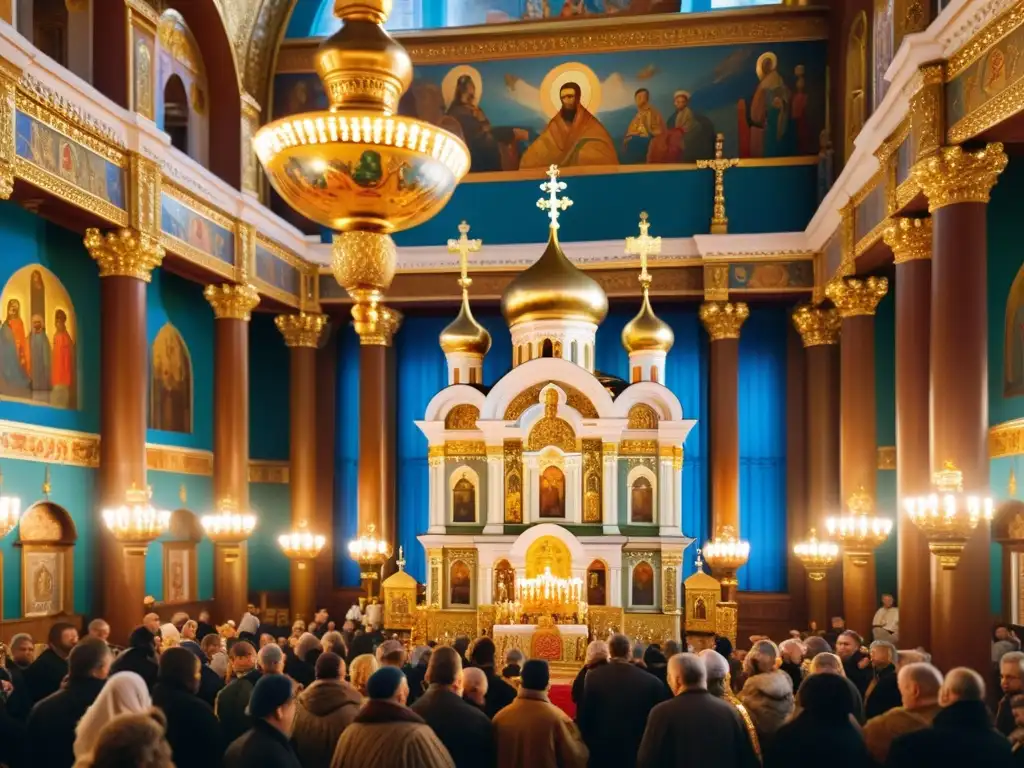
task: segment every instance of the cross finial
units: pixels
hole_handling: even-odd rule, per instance
[[[470,227],[466,221],[462,221],[457,228],[460,234],[459,239],[448,239],[448,252],[460,254],[460,278],[459,283],[461,287],[468,288],[472,281],[468,276],[468,254],[480,251],[482,247],[482,241],[478,239],[469,240],[468,235]]]
[[[398,559],[396,561],[396,565],[400,571],[404,571],[404,567],[406,564],[404,557],[404,548],[400,546],[399,551]]]
[[[702,549],[698,548],[697,551],[697,557],[695,563],[696,570],[699,572],[703,572],[703,568]]]
[[[573,201],[567,197],[558,197],[558,192],[564,191],[567,187],[566,183],[558,181],[559,171],[557,165],[552,164],[547,171],[549,181],[542,183],[539,189],[548,194],[548,198],[542,198],[537,201],[538,208],[546,211],[550,221],[550,228],[556,231],[559,227],[558,220],[560,213],[572,205]]]
[[[645,284],[651,280],[647,270],[647,256],[660,254],[661,242],[661,237],[652,237],[648,234],[650,225],[647,212],[641,212],[639,226],[640,236],[626,238],[625,252],[630,255],[640,255],[641,268],[640,281]]]

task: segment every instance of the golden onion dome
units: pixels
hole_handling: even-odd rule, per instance
[[[560,247],[555,229],[550,227],[548,243],[541,257],[532,265],[517,276],[507,287],[502,298],[502,311],[510,327],[526,322],[541,320],[575,320],[599,324],[605,318],[608,308],[607,296],[599,284],[570,262]]]
[[[674,343],[674,333],[671,327],[655,315],[649,300],[648,286],[644,283],[642,305],[638,313],[623,329],[621,338],[623,345],[629,354],[646,351],[655,351],[667,353],[672,347]]]
[[[470,308],[467,288],[463,288],[461,309],[457,317],[441,333],[439,339],[441,348],[446,355],[453,353],[475,354],[481,357],[485,356],[491,347],[492,340],[489,332],[478,323],[474,317]]]

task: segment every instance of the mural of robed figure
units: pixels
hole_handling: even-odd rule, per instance
[[[447,116],[458,122],[464,140],[470,151],[471,159],[471,172],[480,172],[510,170],[517,168],[519,164],[518,142],[526,142],[529,138],[529,132],[522,128],[492,127],[485,113],[477,104],[476,85],[470,75],[464,74],[457,79],[454,97],[446,112]]]
[[[608,132],[598,119],[581,103],[581,88],[577,83],[569,81],[559,88],[560,110],[549,122],[537,139],[530,145],[523,155],[519,168],[545,168],[553,164],[563,167],[599,165],[615,165],[619,162],[614,142]]]

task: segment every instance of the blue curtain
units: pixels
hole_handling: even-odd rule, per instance
[[[740,533],[751,545],[750,561],[739,573],[739,589],[754,591],[781,592],[786,590],[786,397],[787,315],[785,308],[754,308],[745,324],[740,337],[738,402],[740,466]]]
[[[358,536],[359,381],[359,338],[350,322],[337,334],[338,355],[337,390],[336,396],[337,410],[336,448],[335,452],[334,537],[335,570],[336,582],[343,586],[360,586],[359,566],[347,555],[347,543]]]

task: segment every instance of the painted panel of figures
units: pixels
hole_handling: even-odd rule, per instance
[[[231,231],[196,212],[175,198],[165,193],[161,198],[161,227],[163,232],[191,246],[197,250],[227,264],[234,264],[234,236]]]
[[[653,523],[653,489],[651,481],[647,477],[641,476],[634,480],[630,490],[631,494],[631,523]]]
[[[29,265],[14,273],[3,288],[0,299],[4,314],[0,330],[0,397],[66,409],[78,408],[77,318],[69,296],[58,278],[41,265]]]
[[[588,605],[595,605],[602,606],[607,604],[607,570],[603,563],[595,560],[589,567],[587,571],[587,601]]]
[[[452,494],[452,522],[457,523],[476,523],[476,489],[471,479],[464,474],[454,484]]]
[[[540,477],[539,500],[539,517],[544,518],[565,518],[565,476],[559,468],[550,466],[543,470]]]
[[[792,262],[740,264],[731,264],[729,270],[729,289],[734,290],[761,290],[768,291],[791,288],[807,288],[813,286],[813,262],[809,260]]]
[[[632,571],[631,606],[654,606],[654,572],[652,566],[644,561],[637,564]]]
[[[63,609],[63,575],[64,553],[53,551],[28,551],[23,554],[24,562],[24,618],[48,616],[60,613]]]
[[[267,248],[257,242],[255,253],[255,273],[256,277],[272,286],[289,294],[299,296],[301,277],[299,270],[291,264],[279,258]]]
[[[1019,82],[1024,75],[1024,26],[1019,26],[1004,37],[986,53],[968,66],[946,85],[946,110],[947,126],[954,128],[957,122],[1001,94],[1009,87]]]
[[[17,155],[53,175],[59,177],[94,196],[121,209],[125,209],[124,171],[117,165],[22,112],[16,112],[16,149]]]
[[[1004,338],[1004,364],[1003,393],[1006,398],[1024,395],[1024,267],[1018,273],[1011,287],[1007,301],[1005,317]]]
[[[165,601],[171,603],[190,601],[192,595],[191,574],[191,559],[193,555],[193,548],[174,547],[167,550],[167,579]]]
[[[469,566],[463,560],[457,560],[451,565],[449,579],[450,604],[455,605],[471,605],[471,575]]]
[[[174,326],[167,322],[158,332],[151,347],[150,364],[150,381],[149,428],[182,433],[190,433],[192,429],[192,412],[193,382],[191,358],[185,341]]]

